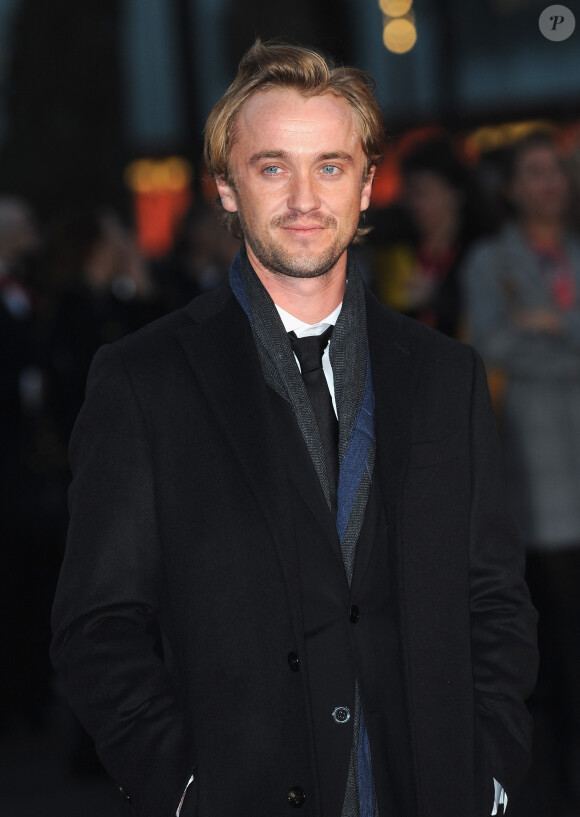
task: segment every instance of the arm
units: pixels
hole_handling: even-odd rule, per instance
[[[516,287],[523,285],[509,274],[511,261],[502,247],[488,241],[477,246],[467,259],[462,274],[462,282],[469,338],[488,363],[512,373],[555,376],[577,371],[580,363],[580,320],[576,314],[565,316],[549,305],[535,308],[523,307]]]
[[[514,523],[506,509],[503,493],[501,452],[490,404],[483,364],[475,352],[475,364],[471,408],[472,483],[470,597],[472,657],[477,719],[476,727],[479,749],[484,765],[483,784],[489,792],[492,778],[500,782],[510,797],[527,770],[531,740],[531,721],[524,702],[534,685],[537,668],[537,656],[535,626],[537,618],[523,578],[524,554]]]
[[[108,346],[97,354],[89,376],[86,400],[72,435],[70,455],[73,478],[70,494],[71,518],[67,546],[53,611],[54,638],[51,648],[53,663],[67,684],[71,705],[94,740],[102,764],[127,793],[141,817],[173,817],[195,764],[193,743],[188,716],[164,662],[158,614],[163,572],[156,523],[154,482],[144,418],[118,353]]]

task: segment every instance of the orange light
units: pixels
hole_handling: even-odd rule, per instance
[[[205,202],[210,205],[215,205],[218,194],[217,187],[214,180],[204,166],[201,172],[200,178],[201,184],[201,194]]]
[[[373,184],[371,200],[372,206],[379,209],[387,207],[398,198],[400,192],[401,184],[397,155],[394,151],[390,151],[387,147],[385,160],[378,167],[375,176]]]
[[[553,125],[543,119],[518,122],[508,122],[497,125],[483,126],[472,133],[468,138],[468,152],[475,152],[479,154],[510,146],[530,133],[536,130],[548,130],[553,129]]]
[[[171,249],[178,229],[191,203],[191,167],[187,161],[179,157],[170,157],[163,159],[139,159],[129,165],[124,175],[127,185],[134,195],[134,206],[139,247],[146,256],[154,258],[163,256]]]

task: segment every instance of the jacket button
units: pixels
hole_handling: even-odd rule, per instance
[[[359,609],[357,605],[352,605],[350,608],[349,616],[351,623],[355,624],[357,623],[359,619],[360,613]]]
[[[334,709],[332,713],[333,718],[337,724],[343,724],[347,723],[350,719],[351,715],[349,708],[343,706],[339,706]]]
[[[295,652],[290,652],[288,655],[288,661],[291,668],[294,672],[298,672],[300,668],[300,660],[298,654]]]
[[[293,787],[288,793],[288,802],[291,807],[296,808],[300,808],[304,804],[306,797],[305,793],[301,788],[297,787]]]

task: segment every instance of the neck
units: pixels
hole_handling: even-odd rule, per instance
[[[342,302],[346,285],[346,273],[347,255],[346,250],[332,269],[322,275],[312,278],[302,278],[289,276],[267,270],[258,260],[250,248],[246,246],[248,258],[256,274],[276,305],[300,320],[310,324],[317,323],[327,316]]]
[[[558,246],[561,242],[564,230],[560,221],[552,220],[528,219],[522,222],[522,228],[525,234],[531,242],[549,246]]]

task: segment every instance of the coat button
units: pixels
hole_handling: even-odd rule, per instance
[[[343,724],[347,723],[350,719],[351,715],[349,708],[343,706],[339,706],[334,709],[332,713],[333,718],[337,724]]]
[[[296,808],[300,808],[304,804],[306,797],[305,793],[301,788],[297,787],[293,787],[288,793],[288,802],[291,807]]]
[[[352,605],[350,608],[349,616],[351,623],[355,624],[357,623],[359,619],[360,613],[359,609],[357,605]]]
[[[290,652],[288,655],[288,661],[291,668],[294,672],[298,672],[300,668],[300,660],[298,654],[295,652]]]

